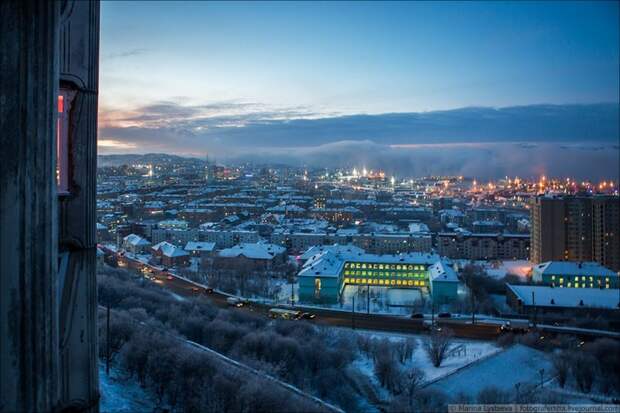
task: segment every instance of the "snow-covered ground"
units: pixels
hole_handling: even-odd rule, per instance
[[[101,396],[100,403],[100,411],[103,413],[149,413],[155,411],[155,404],[151,397],[140,387],[138,383],[132,380],[126,380],[121,372],[115,367],[111,368],[109,378],[105,373],[105,366],[102,364],[99,365],[100,392]]]
[[[548,356],[544,353],[522,345],[518,344],[480,361],[432,383],[430,387],[435,388],[449,395],[455,395],[462,393],[475,396],[486,387],[492,386],[504,391],[516,394],[517,388],[523,391],[529,387],[535,386],[541,382],[541,371],[543,376],[543,381],[551,378],[552,366]]]
[[[405,363],[402,367],[406,369],[417,368],[424,372],[424,382],[429,383],[446,376],[473,363],[497,353],[501,352],[502,348],[496,346],[494,342],[490,342],[454,339],[452,348],[461,350],[450,355],[439,368],[435,368],[428,356],[424,347],[424,337],[417,335],[398,334],[363,330],[356,333],[380,339],[386,338],[392,341],[404,340],[408,338],[414,338],[417,342],[416,349],[411,360]],[[373,361],[364,356],[358,359],[354,364],[363,373],[369,376],[374,383],[378,383],[374,377],[374,368]],[[378,389],[380,395],[382,391]]]
[[[342,303],[314,305],[307,303],[303,303],[304,306],[311,307],[316,307],[347,311],[351,311],[353,306],[353,301],[355,301],[355,312],[364,313],[368,311],[368,305],[370,302],[370,313],[380,314],[403,315],[410,315],[413,311],[415,305],[421,301],[424,297],[422,292],[416,289],[387,288],[383,287],[370,287],[370,300],[368,300],[368,287],[347,285],[344,289],[342,295]]]

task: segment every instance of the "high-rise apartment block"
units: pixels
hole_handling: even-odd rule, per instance
[[[591,196],[557,196],[545,195],[533,199],[531,205],[531,260],[536,263],[561,260],[572,261],[595,261],[616,271],[620,270],[620,198],[616,196],[597,195]]]

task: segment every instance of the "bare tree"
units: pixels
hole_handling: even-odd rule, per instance
[[[404,372],[403,376],[402,376],[404,380],[403,389],[408,399],[409,406],[412,408],[414,403],[415,393],[417,392],[424,380],[424,371],[415,367]]]
[[[448,329],[443,329],[441,330],[433,330],[430,335],[425,344],[426,351],[430,359],[435,367],[439,367],[445,359],[452,344],[453,333]]]
[[[563,352],[553,356],[552,360],[553,366],[553,371],[557,377],[558,383],[561,388],[564,388],[567,380],[570,369],[570,362],[567,355]]]
[[[594,382],[596,371],[596,360],[592,355],[585,353],[579,353],[575,352],[571,358],[571,370],[576,383],[580,391],[587,393],[591,391]]]
[[[493,386],[489,386],[482,389],[479,393],[477,397],[478,403],[485,404],[504,404],[510,402],[510,397],[508,393],[497,388]]]
[[[417,341],[412,338],[406,338],[408,339],[400,340],[394,344],[397,360],[402,364],[406,364],[405,363],[412,358],[414,352],[417,345]]]

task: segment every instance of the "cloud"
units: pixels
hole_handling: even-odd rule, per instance
[[[618,180],[620,146],[613,144],[594,145],[576,144],[565,146],[562,151],[558,151],[558,145],[554,143],[527,144],[515,143],[462,143],[409,145],[405,146],[380,144],[370,141],[342,141],[313,147],[291,148],[268,148],[234,157],[235,161],[257,161],[321,167],[330,167],[335,166],[380,169],[389,174],[400,176],[461,175],[483,179],[507,176],[536,177],[543,175]]]
[[[184,105],[173,101],[155,103],[129,111],[101,111],[99,138],[133,145],[140,152],[160,151],[181,154],[203,154],[208,152],[222,159],[272,160],[282,162],[332,166],[354,161],[372,167],[393,168],[395,173],[417,175],[448,173],[482,176],[523,175],[545,173],[549,174],[574,175],[570,170],[577,168],[584,174],[618,175],[619,104],[608,103],[581,105],[537,105],[501,108],[472,107],[452,110],[414,113],[363,114],[339,116],[332,113],[318,113],[304,107],[280,108],[252,102],[217,102],[199,105]]]
[[[134,48],[136,49],[132,49],[124,51],[112,53],[106,54],[108,55],[103,56],[103,59],[109,60],[110,59],[114,59],[130,57],[139,56],[149,52],[149,50],[144,48]]]

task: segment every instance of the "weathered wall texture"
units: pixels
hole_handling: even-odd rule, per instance
[[[96,334],[95,223],[97,96],[99,41],[99,2],[79,1],[11,0],[0,3],[0,411],[60,411],[67,409],[98,411],[97,339]],[[70,118],[70,194],[58,200],[55,183],[56,131],[56,100],[59,84],[77,91]]]
[[[59,11],[58,3],[39,1],[0,1],[0,411],[47,411],[58,404],[58,335],[56,291],[57,241],[56,215],[57,209],[54,177],[55,155],[55,115],[54,111],[58,82],[56,51]]]

